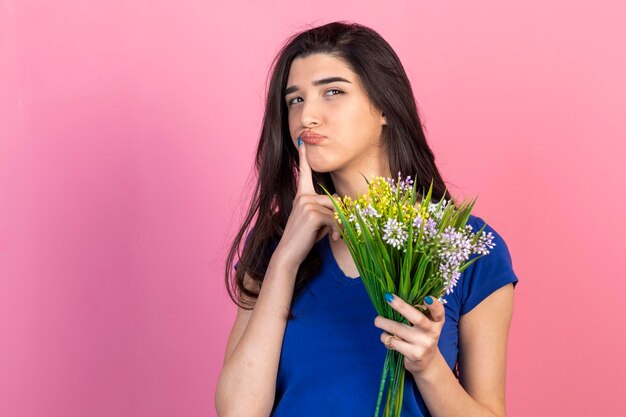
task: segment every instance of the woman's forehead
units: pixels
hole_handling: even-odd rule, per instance
[[[351,69],[342,59],[328,54],[314,54],[306,57],[299,57],[293,60],[289,70],[288,85],[296,85],[301,88],[304,86],[304,83],[309,84],[317,80],[330,77],[341,77],[353,83],[358,82],[356,74]]]

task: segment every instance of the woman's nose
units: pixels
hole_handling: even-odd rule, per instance
[[[318,105],[310,100],[306,102],[302,103],[301,112],[300,119],[301,117],[301,122],[303,126],[307,126],[312,123],[316,124],[320,123],[322,117],[321,115],[321,111]]]

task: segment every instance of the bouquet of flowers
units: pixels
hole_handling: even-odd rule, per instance
[[[335,220],[354,260],[366,290],[378,314],[383,317],[407,324],[407,320],[384,301],[383,294],[394,293],[424,313],[428,310],[421,305],[426,295],[437,295],[440,302],[446,303],[444,296],[452,292],[462,272],[481,256],[466,262],[473,252],[484,257],[494,245],[492,233],[485,234],[484,226],[476,233],[472,233],[472,226],[466,224],[476,199],[463,203],[458,207],[443,198],[436,204],[431,202],[433,184],[432,180],[426,196],[417,201],[416,186],[410,176],[403,180],[398,172],[398,180],[376,176],[371,183],[365,178],[369,191],[354,201],[348,196],[336,199],[322,186],[326,194],[332,199],[335,210]],[[378,417],[383,392],[389,373],[389,388],[383,416],[399,417],[403,398],[405,370],[403,354],[391,349],[386,353],[375,412]]]

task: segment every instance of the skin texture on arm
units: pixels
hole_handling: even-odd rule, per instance
[[[223,368],[220,374],[215,395],[216,411],[220,417],[240,416],[261,417],[268,416],[274,403],[275,387],[282,341],[286,325],[296,273],[296,269],[283,262],[280,256],[274,256],[269,264],[263,285],[254,308],[251,312],[238,312],[229,340]]]
[[[224,358],[224,365],[237,345],[246,328],[253,311],[254,310],[248,310],[238,307],[236,317],[227,342]],[[258,294],[261,287],[259,283],[251,279],[248,273],[244,273],[244,286],[248,289],[257,293]]]
[[[459,334],[461,350],[459,354],[459,375],[461,384],[472,398],[489,408],[497,416],[505,417],[505,388],[508,339],[510,324],[512,320],[514,293],[513,284],[507,284],[490,295],[472,310],[460,318],[459,325]]]
[[[514,288],[512,284],[507,284],[487,297],[471,311],[461,317],[459,321],[459,344],[461,348],[459,355],[459,370],[460,382],[456,379],[440,353],[437,360],[428,371],[414,376],[420,391],[433,417],[471,417],[476,416],[505,417],[505,379],[508,335],[513,311]]]

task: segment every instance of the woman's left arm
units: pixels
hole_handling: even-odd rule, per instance
[[[396,296],[389,304],[409,321],[414,326],[409,326],[378,316],[375,321],[376,326],[387,331],[381,335],[381,341],[387,340],[389,334],[397,334],[402,340],[393,339],[389,346],[405,355],[405,367],[412,374],[427,407],[433,417],[505,417],[505,381],[508,334],[513,312],[514,289],[512,284],[507,284],[488,296],[468,313],[460,317],[459,322],[459,372],[460,382],[454,375],[437,346],[438,341],[445,316],[445,307],[435,298],[432,305],[426,305],[430,311],[430,318]]]

